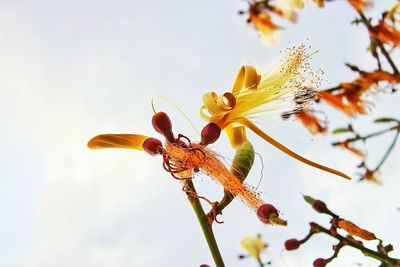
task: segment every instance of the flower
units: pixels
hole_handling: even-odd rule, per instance
[[[359,12],[363,12],[365,9],[370,8],[374,5],[373,4],[371,1],[365,0],[347,0],[350,5]]]
[[[313,0],[313,2],[315,2],[320,8],[324,7],[325,1],[323,0]]]
[[[381,181],[377,179],[377,171],[371,170],[367,168],[365,168],[365,170],[364,174],[362,174],[361,180],[367,180],[367,181],[375,183],[381,185],[382,183]]]
[[[276,3],[276,7],[280,12],[283,17],[293,22],[297,21],[297,10],[304,8],[304,4],[303,0],[277,0]]]
[[[382,18],[376,26],[374,26],[370,32],[370,35],[380,41],[384,43],[388,43],[394,45],[392,46],[396,46],[400,45],[400,31],[388,24]]]
[[[240,242],[241,247],[244,249],[249,256],[253,257],[258,260],[261,258],[261,253],[263,253],[267,248],[268,247],[266,243],[264,243],[261,237],[262,236],[245,236]]]
[[[174,178],[181,181],[191,180],[194,173],[202,172],[221,184],[224,188],[224,190],[241,200],[249,207],[256,211],[264,202],[255,188],[249,186],[236,176],[234,172],[229,171],[213,151],[207,148],[205,144],[199,144],[191,143],[189,139],[181,134],[176,138],[172,130],[172,124],[170,119],[166,113],[162,112],[158,112],[153,115],[152,121],[153,127],[156,131],[164,136],[166,140],[164,148],[160,140],[142,135],[130,134],[107,134],[97,135],[88,142],[88,147],[93,149],[112,148],[121,148],[143,150],[153,156],[162,155],[163,161],[163,167]],[[209,144],[210,141],[214,142],[218,137],[220,132],[219,127],[216,136],[215,127],[208,125],[202,130],[202,142]],[[183,188],[188,196],[202,198],[212,205],[214,204],[204,197],[199,197],[196,192],[189,189]],[[216,214],[213,207],[213,219],[216,220]],[[249,169],[252,166],[247,165]]]
[[[343,112],[350,116],[354,116],[357,114],[366,114],[366,110],[364,106],[365,102],[358,96],[357,97],[353,96],[350,102],[348,96],[346,92],[334,94],[330,92],[326,91],[322,91],[318,93],[318,95],[319,99],[325,102],[338,110]]]
[[[260,10],[258,3],[255,3],[250,5],[248,13],[249,13],[248,22],[253,25],[260,34],[263,41],[266,45],[271,46],[277,42],[279,38],[277,31],[281,28],[275,24],[272,20],[271,16],[267,12]]]
[[[318,98],[326,103],[350,116],[354,116],[358,114],[366,114],[369,102],[364,98],[364,94],[368,92],[372,92],[372,89],[378,89],[378,83],[385,81],[389,86],[400,82],[400,75],[393,75],[385,71],[376,70],[372,72],[368,72],[360,71],[360,76],[355,79],[354,81],[350,82],[341,83],[338,89],[333,92],[323,91],[318,92]]]
[[[327,129],[327,128],[326,124],[320,121],[311,111],[307,110],[301,110],[301,111],[295,114],[296,118],[308,129],[310,133],[314,135],[324,133],[326,133]]]
[[[396,16],[400,14],[400,1],[397,1],[392,7],[386,14],[384,17],[384,18],[389,20],[395,23],[400,21],[398,17]]]
[[[251,66],[242,66],[237,75],[231,92],[226,92],[219,96],[214,92],[209,92],[203,95],[203,104],[200,109],[200,113],[203,119],[218,126],[221,130],[225,129],[232,146],[235,148],[239,147],[246,142],[246,137],[245,126],[265,140],[283,152],[309,165],[338,175],[350,179],[347,175],[304,158],[289,149],[265,133],[253,123],[254,118],[271,116],[273,114],[292,114],[298,112],[308,106],[315,99],[316,91],[313,86],[319,87],[320,77],[310,69],[308,61],[311,55],[307,53],[304,45],[295,47],[291,47],[280,64],[268,72],[259,74],[255,68]]]
[[[361,12],[368,8],[370,8],[374,5],[373,4],[371,1],[365,0],[347,0],[348,3],[355,9],[359,12]],[[325,0],[313,0],[318,6],[322,8],[325,4]],[[326,0],[328,1],[330,0]]]
[[[343,142],[336,143],[336,145],[349,151],[355,155],[362,158],[365,158],[365,153],[359,149],[352,146],[350,141],[346,140],[347,141],[341,141]]]

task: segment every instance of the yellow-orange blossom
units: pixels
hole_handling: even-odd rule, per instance
[[[311,86],[318,86],[319,80],[318,76],[311,71],[308,61],[310,55],[306,53],[304,45],[293,47],[287,52],[287,56],[282,60],[280,65],[276,67],[269,72],[264,74],[259,74],[253,66],[242,66],[239,71],[236,78],[231,92],[227,92],[219,96],[214,92],[209,92],[203,95],[203,104],[200,110],[201,117],[211,123],[215,124],[221,129],[225,129],[232,146],[235,148],[239,147],[246,142],[246,136],[245,127],[251,130],[265,140],[283,152],[300,161],[309,165],[340,176],[347,179],[351,179],[348,175],[336,170],[322,165],[307,159],[299,155],[286,147],[271,137],[255,125],[251,120],[255,117],[266,116],[272,113],[294,113],[307,107],[316,95],[316,90]]]

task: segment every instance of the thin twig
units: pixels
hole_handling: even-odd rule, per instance
[[[387,264],[390,266],[400,266],[400,259],[396,259],[367,248],[365,247],[360,243],[356,242],[353,238],[345,237],[339,234],[335,231],[331,231],[316,223],[312,223],[317,229],[319,231],[337,239],[337,240],[341,241],[345,240],[346,244],[360,251],[366,256],[371,257],[379,261]]]
[[[398,125],[397,127],[397,131],[395,136],[387,150],[384,156],[375,169],[374,172],[377,172],[381,166],[382,166],[393,150],[394,148],[398,138],[400,134],[400,128]]]
[[[370,37],[374,39],[377,45],[389,64],[393,70],[394,74],[397,75],[399,74],[399,70],[390,56],[390,55],[385,48],[383,43],[378,39],[373,37]],[[358,12],[361,18],[361,22],[366,26],[369,31],[369,32],[373,32],[374,30],[370,22],[367,18],[363,12]]]
[[[383,134],[394,130],[398,130],[399,128],[399,126],[397,124],[396,126],[390,127],[390,128],[379,131],[363,136],[358,135],[358,134],[354,137],[353,138],[349,138],[343,141],[331,143],[335,146],[338,145],[344,142],[347,143],[351,143],[359,141],[365,141],[368,139],[379,136]]]

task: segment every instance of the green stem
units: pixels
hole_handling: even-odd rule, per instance
[[[199,199],[188,194],[188,199],[195,213],[199,223],[202,229],[204,237],[205,237],[210,251],[212,255],[216,267],[224,267],[225,265],[222,258],[221,254],[212,229],[212,225],[208,221],[207,215],[205,214],[202,206]],[[192,181],[188,179],[185,183],[186,187],[192,191],[190,192],[196,193],[196,190]]]
[[[362,245],[362,244],[355,242],[352,238],[348,238],[341,235],[336,232],[332,232],[329,230],[320,225],[315,223],[314,225],[318,230],[319,231],[337,239],[337,240],[341,241],[345,240],[346,244],[360,251],[366,256],[371,257],[383,263],[385,263],[389,265],[390,266],[400,266],[400,259],[396,259],[367,248]]]
[[[389,156],[393,150],[394,148],[400,133],[400,128],[399,128],[400,126],[398,126],[399,129],[398,129],[394,138],[392,142],[388,148],[384,156],[375,169],[374,172],[378,171],[378,170],[383,164]]]
[[[379,136],[386,133],[394,130],[398,130],[399,126],[393,126],[393,127],[372,133],[364,136],[356,135],[356,137],[346,139],[345,142],[350,143],[360,141],[365,141],[368,139]],[[338,145],[342,143],[343,142],[335,142],[331,144],[334,145]]]
[[[259,266],[260,267],[264,267],[264,263],[262,262],[260,257],[258,258],[257,259]]]

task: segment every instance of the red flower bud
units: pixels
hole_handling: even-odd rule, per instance
[[[326,263],[324,259],[320,258],[316,259],[313,263],[313,266],[316,267],[325,267],[326,265]]]
[[[204,145],[212,144],[213,143],[218,140],[218,139],[220,135],[221,131],[220,127],[213,123],[209,123],[202,129],[201,134],[201,143]]]
[[[161,141],[155,138],[147,138],[144,142],[142,146],[144,150],[148,153],[153,156],[159,155],[163,153],[163,149]]]
[[[320,213],[324,213],[328,211],[327,207],[325,203],[319,200],[315,200],[313,204],[312,203],[312,207],[315,208],[313,209]]]
[[[159,133],[165,136],[168,141],[173,142],[175,141],[172,130],[172,125],[171,121],[169,117],[166,113],[162,112],[159,112],[154,115],[153,116],[152,120],[152,124],[155,130]]]
[[[300,242],[296,239],[290,239],[286,241],[284,245],[286,250],[295,250],[300,247]]]
[[[278,210],[272,205],[268,204],[263,204],[258,208],[257,213],[259,220],[265,224],[270,224],[287,225],[287,222],[279,218]]]
[[[266,224],[270,224],[269,217],[272,215],[278,216],[278,210],[273,206],[269,204],[263,204],[263,205],[259,207],[257,211],[257,215],[260,221]]]

